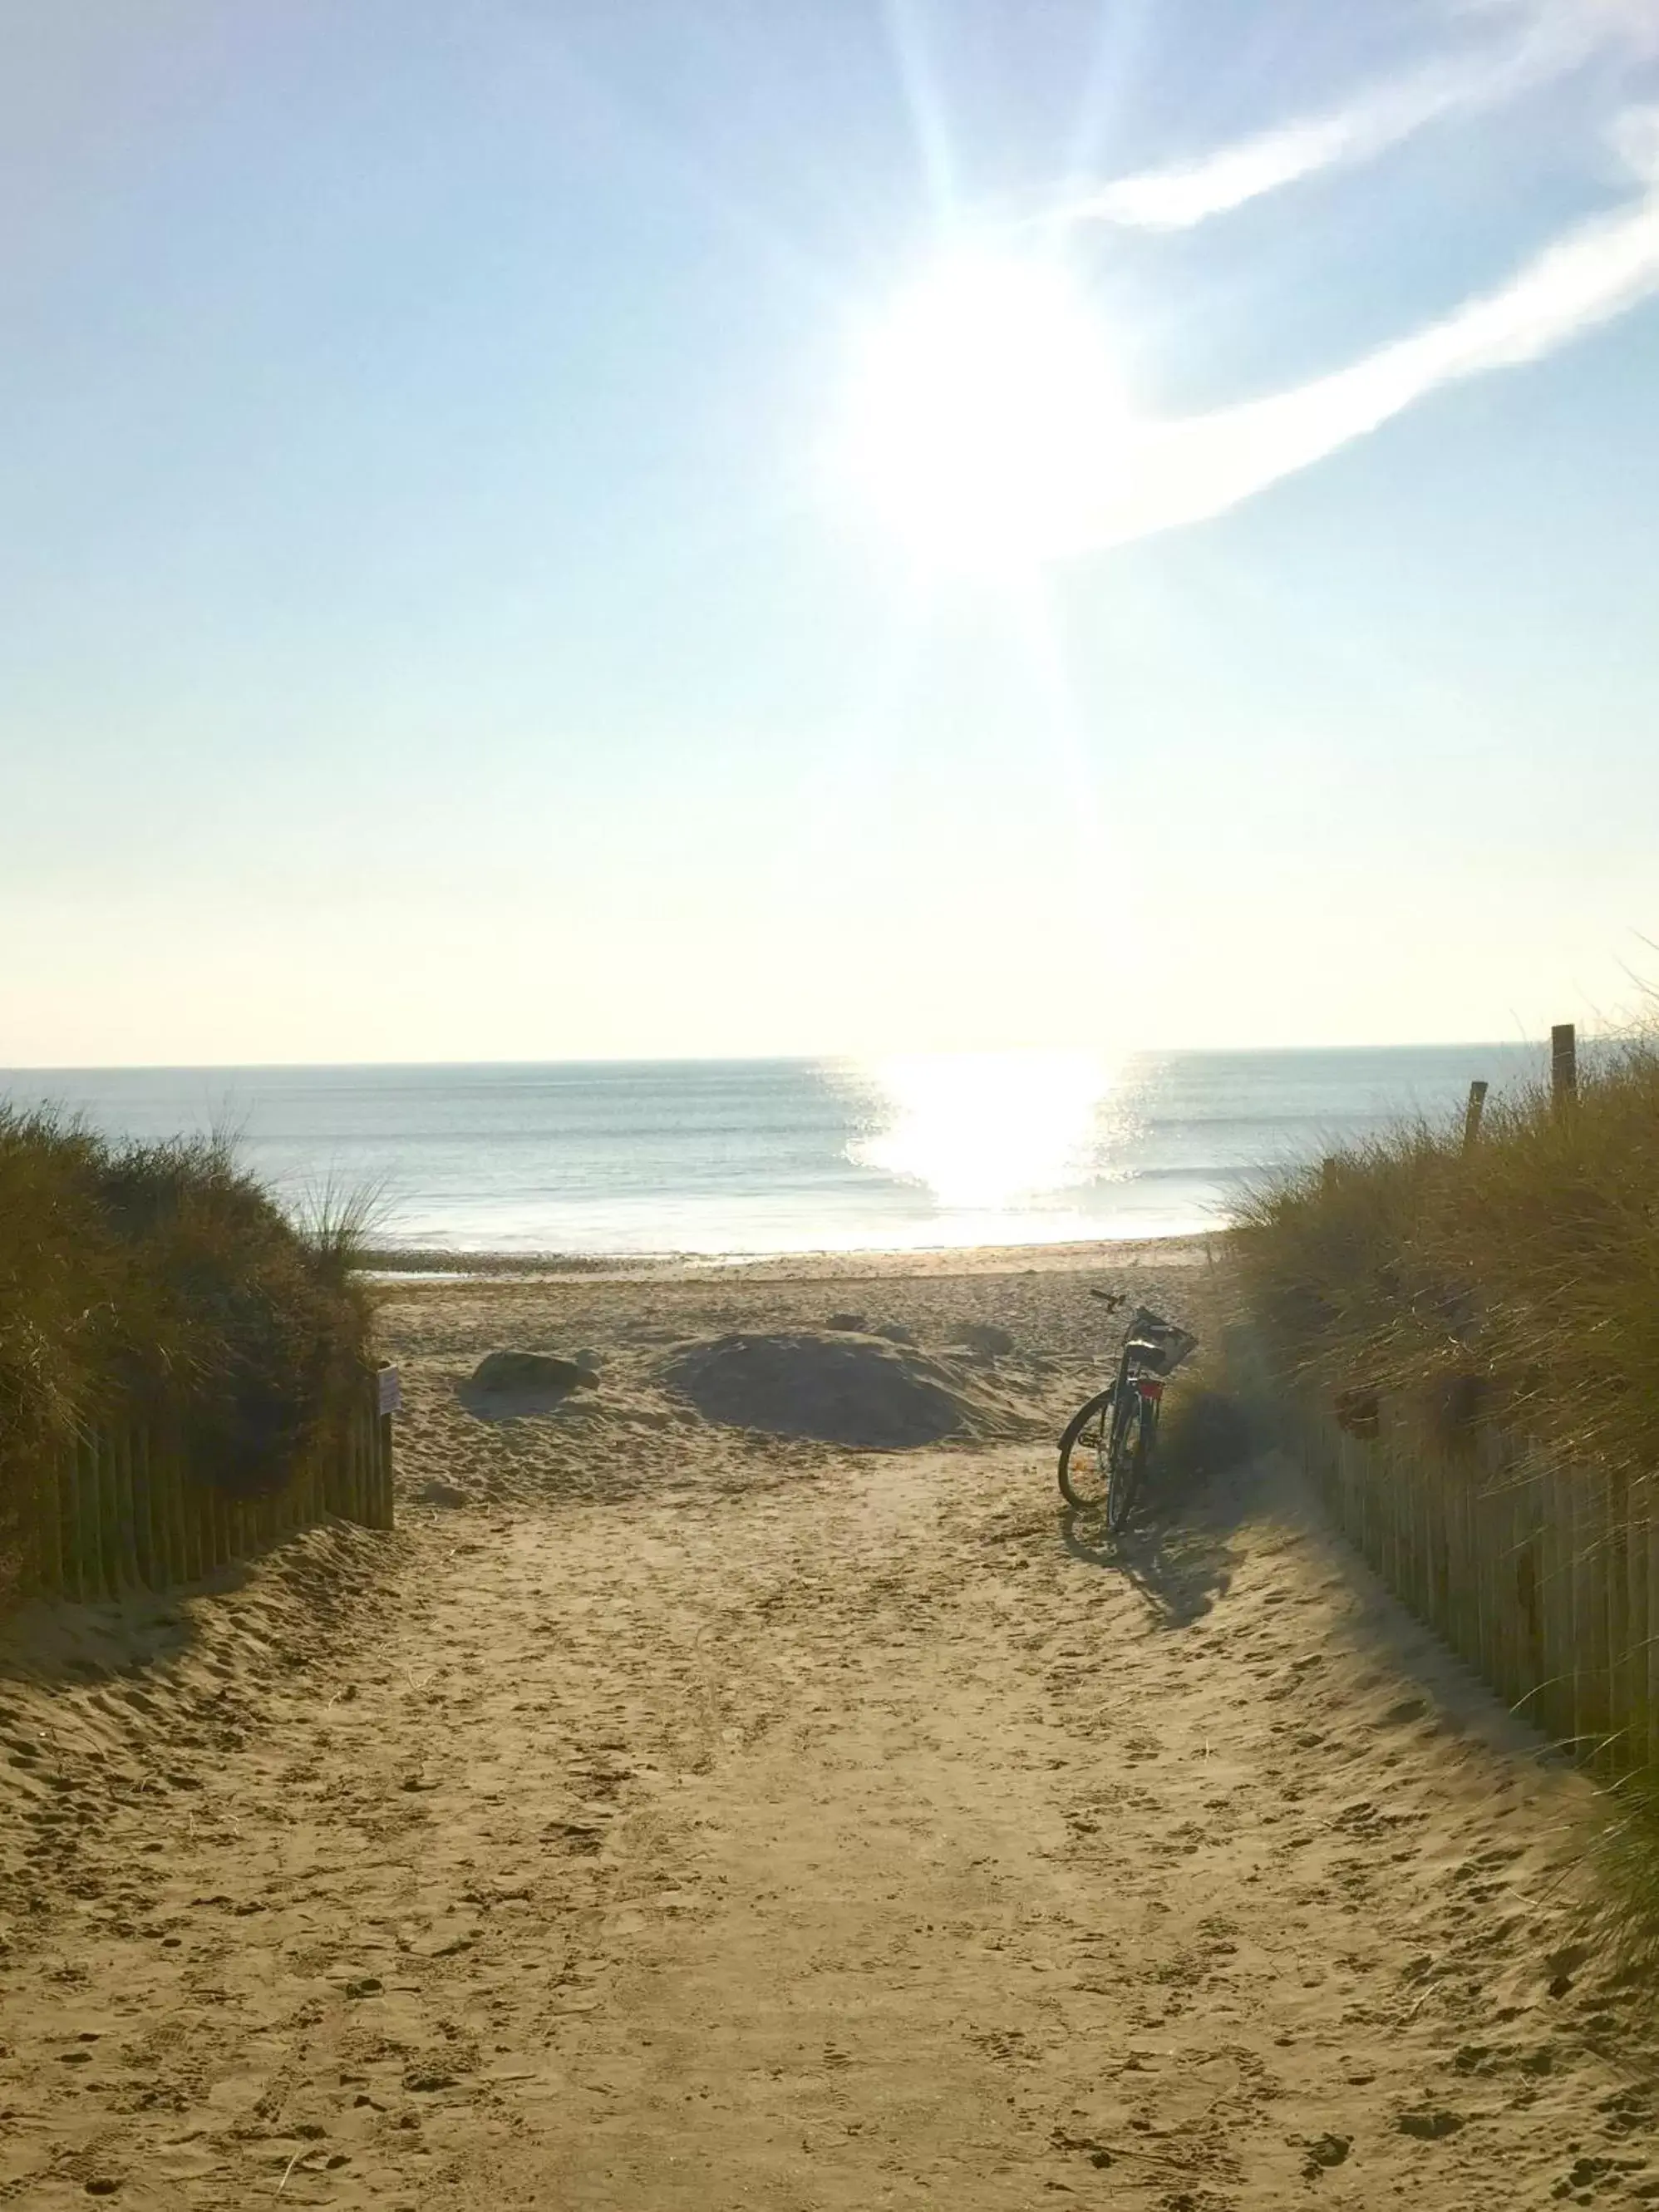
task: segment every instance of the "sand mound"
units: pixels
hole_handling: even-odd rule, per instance
[[[982,1356],[994,1358],[1011,1354],[1016,1348],[1016,1340],[1007,1329],[994,1323],[975,1322],[963,1327],[958,1333],[958,1340],[969,1350]]]
[[[592,1388],[597,1378],[591,1366],[555,1355],[512,1350],[493,1352],[482,1359],[459,1393],[469,1411],[485,1419],[510,1419],[556,1409],[573,1392]]]
[[[871,1322],[866,1316],[843,1312],[838,1312],[829,1316],[823,1326],[830,1330],[865,1334],[884,1338],[899,1345],[914,1346],[919,1341],[915,1332],[906,1325],[896,1322]]]
[[[733,1334],[682,1347],[659,1369],[660,1379],[712,1421],[771,1433],[882,1449],[907,1449],[952,1437],[1005,1431],[1007,1417],[952,1365],[874,1335],[806,1329],[769,1334]]]

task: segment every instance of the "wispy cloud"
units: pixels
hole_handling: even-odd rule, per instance
[[[1632,110],[1621,118],[1617,137],[1628,156],[1643,164],[1646,190],[1639,201],[1609,216],[1586,222],[1556,240],[1496,291],[1468,301],[1436,324],[1379,349],[1345,368],[1273,396],[1144,429],[1073,514],[1078,527],[1072,550],[1118,543],[1215,515],[1370,432],[1440,387],[1474,375],[1541,357],[1659,291],[1659,110]]]
[[[1659,8],[1644,0],[1551,0],[1548,5],[1481,10],[1505,22],[1504,40],[1432,61],[1364,90],[1340,107],[1267,129],[1190,162],[1155,168],[1116,179],[1038,213],[1029,222],[1043,228],[1093,222],[1148,230],[1182,230],[1325,171],[1362,165],[1445,118],[1497,107],[1567,75],[1610,47],[1648,51],[1659,45]]]

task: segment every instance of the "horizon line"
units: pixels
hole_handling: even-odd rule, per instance
[[[1004,1045],[889,1048],[789,1052],[572,1054],[533,1058],[318,1060],[42,1062],[0,1063],[0,1079],[40,1075],[309,1073],[514,1068],[866,1064],[897,1059],[962,1060],[1012,1055],[1048,1056],[1109,1050],[1123,1058],[1194,1056],[1220,1057],[1351,1052],[1548,1049],[1547,1034],[1515,1037],[1379,1039],[1364,1042],[1246,1045]],[[1614,1030],[1580,1040],[1588,1042],[1615,1041],[1624,1032]]]

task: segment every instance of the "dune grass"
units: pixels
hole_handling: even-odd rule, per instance
[[[110,1144],[71,1119],[0,1106],[0,1577],[16,1549],[19,1518],[33,1463],[61,1448],[77,1425],[123,1409],[166,1402],[182,1419],[191,1462],[232,1494],[253,1497],[277,1487],[368,1352],[368,1301],[353,1273],[372,1208],[331,1194],[311,1221],[291,1220],[217,1137],[149,1146]]]
[[[1557,1104],[1542,1085],[1489,1107],[1479,1139],[1466,1153],[1461,1124],[1416,1124],[1255,1194],[1231,1239],[1245,1319],[1270,1372],[1322,1399],[1360,1434],[1383,1393],[1443,1449],[1486,1419],[1546,1444],[1563,1468],[1601,1467],[1633,1480],[1659,1475],[1659,1041],[1650,1034],[1597,1054],[1574,1100]],[[1659,1771],[1644,1765],[1611,1781],[1595,1916],[1612,1954],[1645,1978],[1659,1975]]]
[[[1282,1376],[1334,1394],[1389,1391],[1444,1433],[1480,1415],[1634,1475],[1659,1468],[1659,1042],[1649,1036],[1599,1053],[1582,1077],[1577,1099],[1558,1108],[1542,1085],[1490,1103],[1478,1142],[1466,1153],[1461,1124],[1419,1122],[1339,1158],[1333,1174],[1314,1165],[1249,1200],[1231,1243],[1248,1310],[1271,1363]]]

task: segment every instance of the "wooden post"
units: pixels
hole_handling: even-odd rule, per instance
[[[60,1517],[63,1595],[73,1601],[82,1601],[86,1590],[83,1544],[83,1498],[86,1481],[84,1436],[79,1425],[66,1441],[60,1462]]]
[[[1376,1566],[1381,1578],[1396,1596],[1400,1595],[1400,1536],[1399,1523],[1402,1492],[1400,1468],[1396,1462],[1389,1470],[1389,1477],[1378,1500],[1381,1509]]]
[[[361,1405],[353,1407],[347,1429],[341,1497],[338,1510],[343,1517],[355,1522],[362,1520],[360,1505],[362,1437],[364,1415]]]
[[[337,1516],[340,1510],[343,1458],[348,1448],[351,1415],[349,1401],[343,1409],[331,1413],[325,1435],[325,1453],[319,1468],[320,1518]]]
[[[1627,1494],[1629,1514],[1625,1549],[1626,1572],[1626,1641],[1628,1655],[1626,1692],[1629,1728],[1626,1749],[1632,1766],[1649,1764],[1654,1757],[1654,1716],[1648,1693],[1649,1643],[1648,1577],[1649,1522],[1652,1492],[1645,1479]]]
[[[1429,1565],[1428,1616],[1431,1626],[1443,1638],[1449,1642],[1449,1626],[1456,1595],[1451,1573],[1451,1547],[1448,1518],[1448,1501],[1444,1484],[1434,1484],[1430,1486],[1428,1503],[1427,1538]]]
[[[1551,1499],[1547,1472],[1534,1443],[1526,1443],[1528,1474],[1524,1506],[1527,1531],[1527,1542],[1522,1577],[1531,1684],[1526,1707],[1527,1717],[1543,1732],[1549,1733],[1552,1661],[1549,1577],[1550,1555],[1548,1522]]]
[[[64,1496],[67,1478],[64,1468],[64,1446],[62,1439],[56,1439],[43,1457],[35,1492],[34,1556],[33,1561],[34,1589],[56,1595],[64,1590]]]
[[[112,1435],[115,1461],[119,1572],[124,1588],[140,1587],[145,1580],[140,1548],[138,1522],[142,1499],[141,1478],[135,1464],[137,1440],[131,1417],[124,1414]]]
[[[1512,1704],[1516,1695],[1515,1656],[1518,1613],[1513,1574],[1514,1495],[1505,1470],[1483,1463],[1483,1492],[1492,1554],[1489,1573],[1492,1589],[1492,1685],[1506,1704]]]
[[[1558,1470],[1558,1498],[1564,1534],[1562,1613],[1565,1647],[1567,1654],[1571,1717],[1567,1731],[1573,1756],[1581,1757],[1585,1730],[1587,1658],[1580,1558],[1582,1534],[1578,1482],[1573,1475]]]
[[[1334,1157],[1325,1157],[1322,1162],[1322,1188],[1327,1193],[1332,1192],[1338,1180],[1339,1170],[1339,1162]]]
[[[388,1530],[393,1524],[393,1416],[388,1413],[380,1417],[380,1475],[376,1527]]]
[[[100,1425],[93,1431],[97,1476],[96,1495],[98,1520],[95,1536],[100,1564],[100,1599],[110,1600],[118,1596],[125,1586],[122,1534],[122,1510],[118,1435],[112,1426]]]
[[[1583,1667],[1581,1706],[1578,1727],[1583,1738],[1579,1755],[1605,1770],[1607,1761],[1607,1741],[1612,1725],[1610,1687],[1611,1662],[1607,1485],[1600,1473],[1584,1467],[1577,1472],[1578,1542],[1577,1572],[1577,1637]]]
[[[1475,1480],[1475,1513],[1480,1527],[1480,1672],[1493,1690],[1501,1690],[1510,1669],[1505,1660],[1511,1613],[1509,1603],[1509,1563],[1504,1556],[1510,1541],[1504,1495],[1492,1487],[1484,1470]]]
[[[1561,1478],[1552,1459],[1542,1467],[1539,1488],[1540,1560],[1539,1587],[1543,1665],[1535,1717],[1547,1735],[1558,1742],[1571,1735],[1570,1605],[1563,1567],[1565,1544]]]
[[[148,1472],[154,1495],[153,1509],[156,1534],[157,1589],[164,1589],[187,1578],[184,1571],[182,1512],[177,1457],[168,1419],[164,1412],[153,1418],[148,1434]]]
[[[1572,1023],[1553,1024],[1551,1032],[1551,1071],[1553,1099],[1558,1109],[1570,1105],[1577,1097],[1576,1030]]]
[[[207,1523],[210,1553],[208,1571],[216,1572],[228,1562],[231,1555],[230,1520],[228,1504],[218,1484],[209,1476],[203,1486],[207,1508]]]
[[[1401,1604],[1422,1620],[1422,1462],[1414,1452],[1401,1469],[1406,1480],[1401,1486]]]
[[[1604,1540],[1604,1569],[1607,1589],[1608,1665],[1607,1723],[1611,1737],[1610,1765],[1622,1771],[1641,1759],[1637,1742],[1640,1711],[1634,1683],[1628,1556],[1632,1510],[1631,1488],[1624,1477],[1609,1476],[1605,1489],[1607,1522]]]
[[[1485,1593],[1480,1556],[1480,1533],[1474,1486],[1465,1468],[1460,1466],[1446,1468],[1447,1486],[1455,1498],[1463,1557],[1464,1604],[1460,1610],[1460,1650],[1466,1662],[1477,1675],[1482,1673]]]
[[[1486,1099],[1489,1086],[1486,1079],[1474,1079],[1470,1084],[1464,1124],[1463,1149],[1466,1154],[1474,1150],[1479,1135]]]
[[[1465,1647],[1464,1619],[1469,1599],[1468,1553],[1460,1485],[1442,1480],[1436,1485],[1443,1528],[1447,1605],[1441,1632],[1452,1650],[1462,1656]]]
[[[142,1586],[153,1590],[165,1587],[165,1577],[159,1565],[156,1520],[156,1495],[148,1424],[135,1421],[129,1432],[135,1519],[134,1526],[137,1573]]]
[[[193,1466],[188,1459],[182,1427],[176,1421],[171,1425],[168,1447],[176,1473],[182,1542],[181,1569],[185,1579],[191,1583],[198,1582],[208,1571],[208,1542],[206,1504]]]
[[[1487,1504],[1478,1470],[1466,1465],[1461,1471],[1465,1484],[1470,1522],[1473,1577],[1476,1611],[1472,1658],[1475,1672],[1490,1685],[1493,1679],[1493,1615],[1496,1594],[1492,1535]]]
[[[1335,1430],[1338,1443],[1339,1523],[1350,1542],[1355,1541],[1358,1522],[1358,1500],[1360,1486],[1364,1479],[1364,1447],[1358,1439],[1349,1437],[1344,1430]]]

